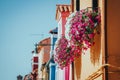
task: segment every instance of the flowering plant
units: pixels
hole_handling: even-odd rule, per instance
[[[74,56],[72,50],[72,49],[69,45],[68,47],[69,43],[68,45],[68,41],[63,35],[61,38],[57,40],[56,44],[57,44],[55,48],[55,53],[54,57],[55,63],[56,61],[61,69],[62,69],[66,66],[70,64],[73,60]]]
[[[95,35],[100,33],[98,29],[99,26],[98,25],[100,24],[101,20],[100,12],[98,11],[87,11],[86,9],[79,11],[73,13],[68,17],[67,22],[65,26],[66,27],[65,32],[65,37],[63,36],[59,39],[58,39],[56,43],[57,43],[57,46],[55,48],[55,52],[56,54],[54,55],[54,59],[58,64],[61,69],[62,69],[66,66],[70,64],[70,63],[75,60],[74,59],[75,57],[79,57],[81,53],[85,51],[93,45],[95,44],[94,39],[94,37]]]
[[[87,11],[87,9],[86,9],[79,11],[75,12],[68,17],[67,22],[65,28],[66,26],[66,32],[65,30],[66,35],[65,35],[68,40],[70,41],[70,46],[71,44],[72,48],[76,49],[77,54],[79,52],[85,51],[93,45],[94,45],[94,38],[95,34],[99,34],[99,31],[97,29],[98,26],[96,25],[99,25],[101,20],[100,12],[98,11]]]

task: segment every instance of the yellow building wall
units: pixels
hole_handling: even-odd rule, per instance
[[[108,54],[108,63],[114,66],[120,67],[120,0],[113,0],[115,1],[111,0],[107,0],[107,44],[108,52],[107,50]],[[120,80],[120,70],[118,71],[117,69],[113,68],[109,68],[109,76],[108,74],[109,80]],[[111,72],[113,73],[110,73]]]
[[[89,49],[86,53],[87,54],[82,54],[81,58],[81,62],[77,62],[77,63],[81,63],[81,67],[77,67],[77,66],[75,67],[77,72],[78,70],[82,73],[80,73],[81,80],[85,80],[88,76],[98,69],[103,63],[104,65],[105,57],[105,44],[104,40],[106,39],[104,39],[105,29],[104,31],[104,24],[107,24],[107,26],[106,25],[105,27],[107,27],[107,45],[108,60],[108,64],[110,64],[114,66],[120,67],[120,41],[119,43],[120,39],[120,11],[120,0],[114,0],[116,1],[111,0],[107,0],[107,23],[104,23],[104,5],[105,7],[104,2],[106,0],[99,0],[99,5],[101,12],[101,43],[102,41],[101,46],[101,51],[100,60],[99,64],[94,66],[91,62],[90,59],[90,53]],[[109,70],[108,76],[109,80],[120,80],[120,73],[117,69],[111,68],[109,66],[108,72]],[[80,9],[84,9],[88,7],[91,7],[92,1],[93,0],[80,0]],[[74,11],[76,11],[76,0],[74,0]],[[95,79],[97,80],[105,80],[101,77],[99,78]],[[76,68],[81,68],[80,70]],[[76,79],[74,80],[80,80],[78,79],[74,78]],[[76,74],[75,75],[76,77]]]
[[[76,65],[74,71],[75,69],[75,71],[80,71],[79,75],[80,73],[80,78],[77,78],[76,72],[75,73],[75,80],[86,80],[86,78],[96,71],[97,71],[97,69],[101,67],[104,62],[103,55],[104,57],[103,53],[104,55],[104,13],[103,15],[104,11],[104,7],[103,3],[104,5],[104,0],[99,0],[99,5],[101,12],[101,20],[102,18],[101,23],[101,44],[102,42],[101,47],[101,51],[100,56],[99,63],[95,65],[94,66],[91,62],[90,56],[91,58],[90,53],[90,49],[86,51],[86,53],[81,55],[81,60],[76,62],[81,64],[81,67],[77,66]],[[80,9],[86,9],[88,7],[92,7],[92,0],[80,0]],[[74,11],[76,11],[76,0],[74,0]],[[102,76],[99,77],[94,80],[102,80]],[[73,63],[77,65],[79,64]],[[80,68],[82,69],[79,69]]]
[[[80,0],[80,9],[85,9],[85,8],[93,6],[92,5],[92,0]]]
[[[103,45],[104,41],[104,13],[103,15],[104,11],[104,9],[103,11],[104,7],[103,3],[104,5],[104,0],[99,0],[99,5],[101,12],[101,51],[100,56],[99,63],[98,63],[95,65],[94,66],[91,62],[90,56],[91,58],[90,54],[91,54],[89,49],[86,53],[87,54],[82,54],[82,66],[81,71],[82,69],[81,74],[81,80],[85,80],[85,79],[96,71],[101,67],[104,62],[103,61],[103,56],[104,50],[103,52],[104,48],[104,43]],[[80,5],[81,3],[80,7],[81,5],[81,9],[87,8],[88,7],[92,7],[92,0],[81,0]],[[94,80],[102,80],[102,76],[99,77]]]
[[[74,0],[74,11],[76,11],[76,0]]]

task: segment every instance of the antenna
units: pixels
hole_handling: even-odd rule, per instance
[[[30,34],[30,36],[41,36],[41,38],[44,38],[44,34],[43,33],[41,34]]]

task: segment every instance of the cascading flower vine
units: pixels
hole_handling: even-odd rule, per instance
[[[75,49],[75,53],[77,53],[77,54],[85,51],[93,45],[94,45],[94,38],[95,34],[99,34],[99,30],[98,32],[97,28],[101,21],[101,16],[99,11],[87,11],[87,9],[83,9],[85,10],[78,11],[72,14],[68,17],[67,22],[65,26],[66,27],[65,34],[66,32],[65,37],[70,41],[70,45],[73,46],[71,47]]]
[[[67,39],[63,36],[61,38],[56,41],[56,45],[57,44],[55,48],[55,53],[54,57],[55,63],[56,61],[61,69],[62,69],[66,66],[70,64],[74,59],[74,55],[73,54],[72,49],[69,45],[68,47],[69,44]]]

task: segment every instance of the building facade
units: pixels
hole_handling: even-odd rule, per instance
[[[93,54],[91,54],[89,50],[88,50],[86,54],[81,55],[81,69],[79,70],[80,72],[80,78],[76,78],[75,74],[74,73],[75,80],[119,80],[120,78],[118,75],[120,75],[119,71],[120,71],[119,67],[120,67],[119,61],[120,57],[119,50],[119,42],[118,42],[120,39],[118,36],[119,34],[119,24],[118,20],[120,15],[119,16],[120,10],[118,8],[120,5],[118,4],[120,1],[118,0],[117,0],[114,2],[111,0],[71,0],[72,10],[74,12],[78,10],[86,9],[87,8],[91,8],[93,9],[95,7],[99,8],[101,13],[101,33],[99,37],[101,39],[100,44],[101,42],[100,46],[95,46],[100,49],[99,53]],[[95,56],[98,60],[99,58],[98,62],[93,62],[95,63],[94,65],[91,61],[91,56],[95,61]],[[75,67],[74,70],[75,72],[75,69],[79,69],[79,67]],[[93,56],[94,54],[94,58]]]
[[[58,23],[58,39],[62,38],[61,37],[61,36],[65,36],[65,28],[66,20],[69,15],[71,12],[71,6],[69,5],[65,5],[60,4],[56,5],[56,19]],[[71,72],[70,74],[71,71],[70,66],[67,66],[62,70],[59,68],[56,69],[56,80],[61,80],[62,77],[62,80],[71,80],[71,74],[70,76]],[[59,67],[58,64],[57,67]]]
[[[37,79],[40,80],[45,79],[45,76],[47,75],[45,75],[43,70],[44,66],[48,61],[50,58],[50,46],[48,46],[51,42],[50,36],[49,38],[46,38],[42,40],[36,45],[36,49],[34,50],[36,50],[34,54],[33,55],[33,59],[34,63],[36,60],[38,64],[37,71],[38,69],[38,74]]]
[[[50,55],[50,59],[48,64],[49,70],[49,80],[55,80],[56,74],[55,75],[56,69],[56,65],[54,59],[54,47],[56,44],[55,43],[57,39],[58,28],[56,28],[54,29],[49,32],[51,35],[51,46]]]

